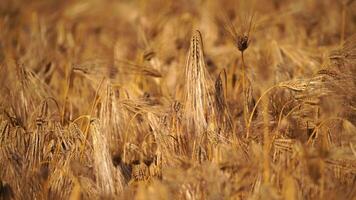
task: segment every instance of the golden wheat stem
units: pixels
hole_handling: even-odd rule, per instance
[[[268,99],[264,99],[262,102],[263,110],[263,115],[264,129],[263,133],[264,131],[263,138],[264,136],[263,153],[263,167],[264,169],[263,174],[264,182],[265,184],[269,182],[270,178],[270,174],[269,157],[269,147],[270,143],[269,132],[269,125],[268,106]]]
[[[342,11],[341,15],[342,13],[341,20],[341,27],[340,40],[340,44],[342,45],[344,41],[345,36],[346,22],[346,8],[347,10],[346,4],[343,4],[342,7]]]
[[[81,158],[83,158],[83,155],[85,147],[86,141],[87,139],[90,126],[91,117],[93,114],[94,110],[97,105],[99,101],[99,91],[105,79],[105,77],[103,77],[96,90],[94,98],[90,112],[87,125],[84,131],[84,141],[82,145],[81,152]]]
[[[256,102],[256,103],[250,115],[247,125],[246,129],[247,129],[246,139],[248,139],[250,134],[250,127],[252,120],[254,114],[256,110],[258,105],[261,100],[267,93],[276,88],[281,87],[280,85],[275,85],[271,87],[266,90],[259,98]]]
[[[244,54],[242,50],[241,54],[242,64],[242,83],[243,99],[243,112],[245,124],[246,126],[247,122],[248,109],[247,105],[248,103],[247,101],[246,88],[245,75],[246,71],[245,69]]]
[[[303,104],[305,103],[301,103],[299,104],[298,104],[289,111],[285,116],[285,118],[288,118],[290,114],[291,114],[298,108]],[[282,116],[283,112],[282,114],[283,108],[280,114],[278,122],[278,127],[280,125],[282,118]]]
[[[128,132],[129,128],[133,121],[139,114],[143,114],[142,110],[141,112],[136,112],[134,115],[129,121],[127,125],[124,134],[125,132],[124,136],[125,135],[124,143],[126,143],[128,136]]]
[[[72,77],[72,69],[67,69],[69,70],[66,70],[65,78],[66,80],[66,84],[67,84],[65,88],[64,94],[63,105],[61,115],[61,121],[63,125],[64,122],[65,114],[66,110],[66,106],[68,99],[68,95],[70,88],[71,81]]]
[[[346,119],[339,117],[330,117],[332,118],[328,118],[322,121],[321,121],[319,125],[315,127],[309,138],[307,142],[307,144],[311,144],[309,143],[311,142],[313,137],[315,137],[318,130],[319,129],[326,123],[333,120],[338,120],[343,121]]]
[[[77,118],[73,120],[73,124],[74,123],[82,119],[86,119],[90,120],[90,115],[82,115]]]
[[[279,126],[282,118],[283,112],[284,110],[287,106],[288,105],[295,100],[291,100],[287,102],[283,105],[283,106],[279,114],[278,122],[277,127]]]

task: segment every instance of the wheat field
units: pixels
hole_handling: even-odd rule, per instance
[[[352,0],[115,0],[0,0],[0,199],[135,199],[139,200],[174,199],[252,199],[291,199],[356,199],[356,33],[356,2]]]

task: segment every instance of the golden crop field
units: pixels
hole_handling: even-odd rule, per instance
[[[196,200],[245,199],[252,200],[343,199],[356,200],[356,1],[346,0],[0,0],[0,199],[126,199],[149,200],[163,199]]]

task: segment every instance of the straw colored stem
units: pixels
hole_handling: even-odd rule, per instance
[[[345,4],[342,5],[341,21],[341,27],[340,40],[340,44],[342,45],[344,41],[345,36],[346,22],[346,10],[347,8]]]
[[[269,88],[260,96],[255,105],[251,113],[247,124],[247,128],[246,139],[248,139],[250,134],[250,128],[253,116],[262,98],[269,92],[274,89],[281,86],[277,85],[275,85]]]
[[[242,50],[241,54],[242,64],[242,83],[243,99],[243,113],[244,117],[245,125],[247,124],[248,108],[247,106],[248,102],[247,103],[246,86],[246,71],[245,67],[246,69],[244,58],[244,54]]]

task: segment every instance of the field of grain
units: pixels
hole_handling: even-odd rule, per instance
[[[201,199],[277,199],[356,199],[356,33],[356,2],[351,0],[122,0],[0,0],[0,199],[134,199],[141,200],[172,199],[186,200]]]

